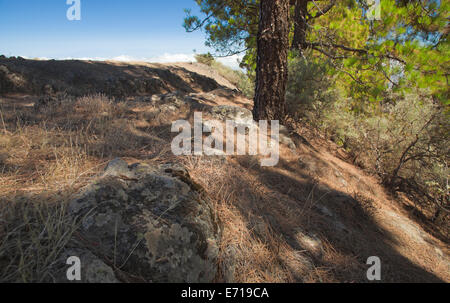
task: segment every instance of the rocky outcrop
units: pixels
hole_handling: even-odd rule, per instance
[[[245,124],[249,124],[253,123],[253,116],[251,111],[242,107],[237,106],[223,105],[218,105],[220,106],[215,106],[210,109],[211,114],[216,118],[220,120],[233,120],[240,123]]]
[[[212,282],[216,274],[218,250],[220,238],[220,229],[210,204],[201,194],[202,188],[191,180],[188,173],[181,167],[170,165],[149,166],[144,164],[129,165],[121,159],[116,159],[108,164],[104,174],[97,182],[87,187],[69,206],[69,214],[77,217],[80,223],[81,235],[90,251],[95,255],[110,261],[116,269],[148,282]]]

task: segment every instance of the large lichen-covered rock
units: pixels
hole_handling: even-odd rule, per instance
[[[96,255],[105,257],[114,263],[116,268],[149,282],[212,282],[216,274],[220,231],[210,203],[200,195],[201,187],[191,181],[185,169],[172,165],[148,166],[141,163],[129,167],[125,172],[125,162],[117,158],[108,168],[103,177],[94,184],[88,186],[80,196],[69,204],[69,212],[81,220],[81,233],[89,248]]]

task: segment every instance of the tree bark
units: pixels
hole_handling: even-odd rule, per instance
[[[260,12],[259,29],[257,39],[257,59],[256,82],[254,105],[253,114],[255,120],[284,120],[285,116],[285,94],[288,74],[287,65],[287,60],[289,45],[289,0],[261,0],[260,5]]]
[[[301,52],[307,48],[306,38],[307,24],[307,15],[308,13],[307,8],[309,0],[296,0],[295,6],[294,17],[294,34],[293,41],[291,47],[293,49],[299,50]]]

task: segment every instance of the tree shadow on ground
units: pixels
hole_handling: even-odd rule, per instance
[[[374,219],[370,210],[363,207],[364,203],[343,192],[337,191],[317,182],[301,171],[297,171],[295,177],[285,174],[274,168],[263,168],[256,165],[245,168],[264,185],[271,194],[263,194],[249,183],[246,187],[247,179],[243,178],[239,180],[247,189],[255,202],[240,203],[236,205],[244,218],[248,220],[249,229],[253,229],[257,223],[253,218],[262,218],[279,239],[288,244],[293,251],[304,252],[308,250],[303,244],[298,241],[297,232],[301,230],[310,234],[317,235],[323,242],[329,244],[336,252],[335,256],[345,256],[356,262],[343,262],[331,259],[323,254],[306,253],[313,262],[316,268],[322,268],[331,270],[333,276],[342,282],[368,282],[366,274],[369,267],[366,263],[368,257],[377,256],[381,259],[382,273],[382,282],[444,282],[440,278],[422,268],[398,252],[395,246],[399,244],[398,240],[388,231],[382,228]],[[279,262],[285,266],[300,283],[303,279],[296,274],[296,270],[279,257]],[[264,243],[268,242],[267,238],[263,235],[254,232],[255,237]],[[290,165],[280,159],[280,167]]]

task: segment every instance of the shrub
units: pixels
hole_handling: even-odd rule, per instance
[[[439,204],[438,209],[448,208],[448,178],[450,171],[448,167],[450,153],[449,124],[448,114],[426,91],[418,90],[403,94],[395,93],[389,89],[383,92],[383,103],[362,103],[349,96],[343,98],[343,90],[338,89],[339,85],[329,73],[332,69],[325,63],[310,57],[302,57],[294,55],[289,61],[289,76],[286,97],[288,113],[296,120],[319,129],[353,155],[353,161],[379,175],[384,183],[394,190],[415,191],[422,196],[427,203],[433,201]]]
[[[236,84],[237,88],[241,91],[243,95],[250,99],[253,99],[255,90],[255,84],[251,77],[247,75],[241,71],[235,71],[235,72],[237,76],[237,80]]]
[[[209,66],[213,65],[212,64],[215,60],[213,56],[209,53],[205,54],[199,54],[195,55],[195,58],[198,63],[204,64]]]
[[[288,83],[286,93],[286,102],[287,110],[290,116],[297,120],[301,120],[314,126],[318,126],[323,118],[321,116],[326,108],[331,106],[337,100],[337,94],[333,84],[333,78],[328,75],[326,63],[318,63],[312,58],[294,56],[289,62],[288,71],[289,69]]]
[[[448,205],[448,176],[450,172],[448,165],[450,153],[449,126],[448,116],[440,106],[434,102],[432,98],[421,92],[409,93],[405,95],[399,95],[389,92],[386,98],[391,102],[378,106],[373,106],[371,111],[357,114],[348,110],[348,104],[352,100],[343,100],[327,110],[323,124],[325,130],[330,133],[337,143],[342,145],[354,154],[355,160],[365,164],[374,172],[379,175],[384,183],[394,189],[412,189],[423,195],[442,206]]]

